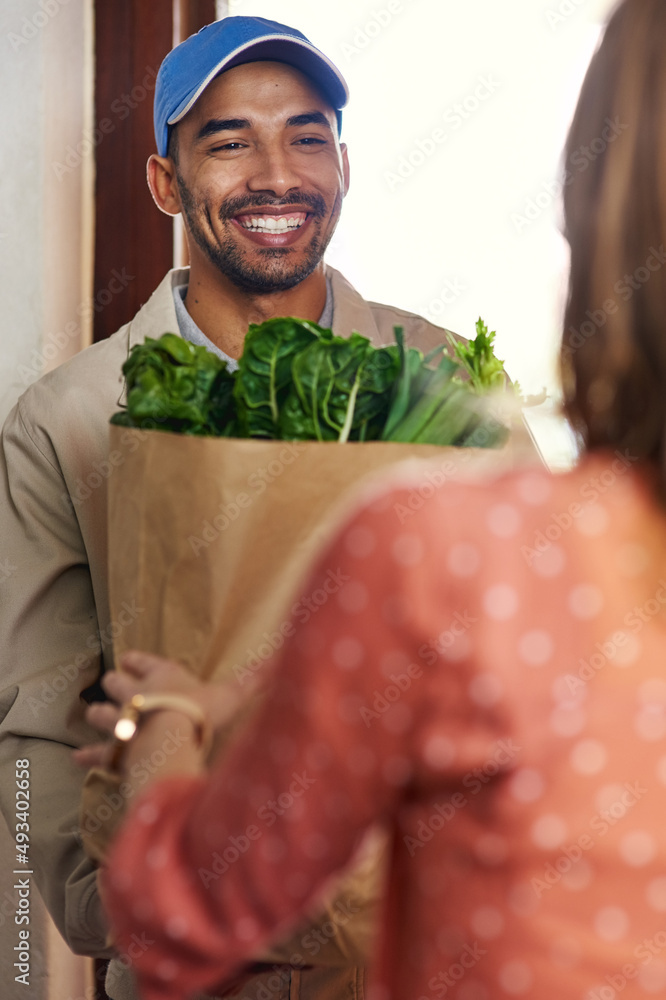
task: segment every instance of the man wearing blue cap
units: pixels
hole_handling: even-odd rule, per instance
[[[386,306],[366,302],[339,273],[323,265],[323,255],[336,226],[349,179],[346,149],[339,142],[341,111],[347,100],[347,87],[335,66],[298,31],[260,18],[236,16],[210,25],[175,49],[164,61],[157,79],[155,99],[156,154],[148,162],[149,185],[160,210],[183,215],[192,267],[170,272],[135,318],[109,339],[87,349],[27,389],[4,426],[0,472],[0,513],[4,541],[3,558],[14,567],[11,586],[4,589],[0,614],[0,641],[5,654],[0,691],[0,762],[4,770],[1,795],[6,818],[15,823],[15,762],[29,760],[31,788],[30,859],[42,895],[69,947],[80,954],[112,956],[96,882],[96,868],[81,846],[78,813],[83,778],[70,762],[71,747],[88,743],[96,736],[84,723],[83,712],[103,669],[112,668],[112,641],[124,624],[109,619],[106,573],[106,482],[116,460],[108,452],[108,421],[123,396],[121,365],[133,345],[171,330],[224,356],[234,368],[249,324],[278,315],[294,315],[319,322],[345,337],[356,329],[377,344],[391,342],[394,323],[404,327],[407,341],[427,350],[443,342],[443,332],[420,318]],[[239,997],[361,997],[363,973],[358,963],[368,924],[362,899],[350,889],[332,902],[325,922],[308,928],[285,950],[260,957]],[[106,986],[113,1000],[132,998],[131,953],[112,961]],[[119,807],[111,793],[104,808],[111,813]],[[142,609],[128,606],[123,612],[131,621]],[[136,949],[150,947],[150,942],[137,940]]]
[[[377,343],[392,341],[392,325],[405,325],[407,337],[427,349],[442,342],[442,331],[413,316],[366,303],[340,274],[324,266],[323,255],[335,229],[350,180],[346,147],[339,142],[343,108],[349,99],[346,84],[336,67],[298,31],[258,17],[232,17],[210,25],[175,49],[163,62],[156,83],[154,118],[158,155],[149,158],[148,179],[157,207],[171,215],[182,213],[190,255],[190,271],[174,272],[155,294],[162,299],[173,293],[180,332],[185,338],[217,350],[234,368],[249,324],[278,315],[293,315],[319,322],[346,337],[355,328]]]

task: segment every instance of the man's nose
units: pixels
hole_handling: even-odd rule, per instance
[[[288,150],[281,146],[265,147],[257,152],[254,159],[253,168],[248,179],[248,188],[253,191],[269,191],[279,198],[289,191],[301,187],[302,181]]]

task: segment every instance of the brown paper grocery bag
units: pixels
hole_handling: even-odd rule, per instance
[[[109,482],[109,571],[111,620],[117,620],[124,601],[141,610],[115,640],[115,660],[128,648],[136,648],[179,659],[203,679],[239,678],[247,661],[254,661],[289,617],[310,564],[343,515],[345,494],[369,474],[407,458],[431,459],[443,479],[455,479],[469,467],[471,457],[497,458],[497,451],[377,442],[348,444],[204,438],[111,427],[111,448],[124,456]]]
[[[111,621],[120,621],[123,606],[131,605],[137,612],[113,640],[116,666],[126,649],[136,648],[179,660],[200,677],[245,684],[283,643],[293,608],[306,608],[317,596],[304,593],[309,566],[349,508],[350,489],[379,471],[407,459],[428,459],[415,480],[414,503],[432,493],[432,483],[453,480],[468,473],[472,465],[492,466],[505,462],[510,450],[466,449],[384,442],[350,443],[291,442],[197,437],[111,426],[110,450],[117,455],[113,474],[109,479],[109,593]],[[100,860],[123,811],[108,808],[111,791],[104,800],[102,772],[91,773],[83,793],[82,834],[89,853]],[[335,587],[335,567],[331,567],[331,590]]]

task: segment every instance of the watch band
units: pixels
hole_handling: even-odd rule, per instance
[[[125,749],[130,741],[136,736],[142,716],[161,710],[173,710],[184,713],[194,725],[196,739],[199,747],[207,757],[212,745],[212,732],[210,724],[202,708],[193,700],[183,695],[167,693],[157,693],[155,694],[137,694],[121,707],[121,712],[114,729],[114,741],[110,763],[111,770],[118,770]]]

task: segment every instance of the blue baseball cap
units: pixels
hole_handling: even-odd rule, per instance
[[[156,82],[154,105],[154,126],[158,155],[167,156],[169,128],[185,116],[209,84],[219,73],[245,63],[263,60],[273,60],[289,64],[308,76],[327,99],[336,113],[339,131],[341,126],[341,110],[347,103],[349,94],[346,82],[337,67],[298,30],[263,18],[247,16],[229,16],[206,26],[173,49],[161,63]]]

